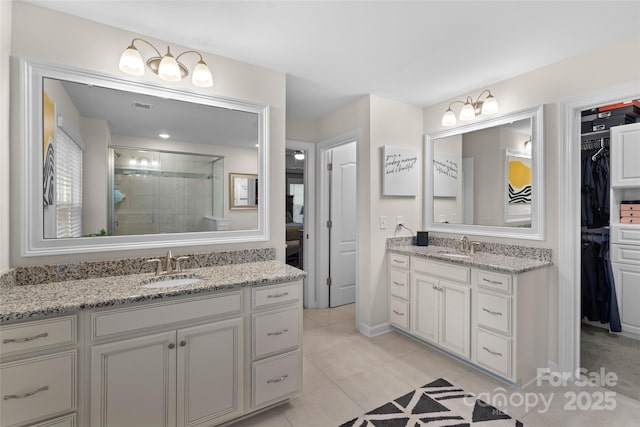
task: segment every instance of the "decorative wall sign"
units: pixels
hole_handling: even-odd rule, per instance
[[[418,158],[416,149],[385,145],[382,148],[383,168],[382,185],[382,194],[385,196],[416,196],[418,188],[419,175],[418,170]]]
[[[452,154],[434,153],[433,166],[434,170],[433,177],[434,181],[433,184],[434,197],[457,197],[458,189],[458,180],[460,169],[460,160],[459,156]]]
[[[528,153],[517,152],[506,150],[505,161],[505,222],[515,222],[531,220],[532,173],[531,160],[531,155]]]
[[[54,150],[55,132],[55,105],[46,92],[43,92],[43,201],[44,205],[54,205],[55,174],[55,154]]]

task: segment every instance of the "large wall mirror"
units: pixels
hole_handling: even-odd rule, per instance
[[[23,197],[22,210],[23,256],[117,250],[138,248],[212,244],[266,240],[268,195],[263,188],[267,179],[268,107],[261,105],[163,88],[70,68],[19,60],[23,109],[22,125]],[[254,176],[261,203],[251,210],[236,210],[230,203],[228,176],[230,171]]]
[[[542,172],[543,168],[543,106],[505,115],[489,120],[432,134],[425,135],[425,192],[424,223],[427,230],[488,236],[522,238],[542,240],[544,236],[544,198]]]

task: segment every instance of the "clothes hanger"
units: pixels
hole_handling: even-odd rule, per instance
[[[595,161],[598,156],[602,152],[604,151],[604,138],[600,138],[600,148],[592,157],[592,161]]]

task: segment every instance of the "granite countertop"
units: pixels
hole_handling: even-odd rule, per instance
[[[515,274],[546,267],[553,265],[552,261],[540,259],[510,256],[485,252],[477,252],[466,257],[448,256],[444,254],[462,254],[457,250],[449,247],[437,246],[424,246],[404,245],[387,248],[390,252],[447,262],[460,265],[494,271]]]
[[[0,322],[37,317],[54,314],[69,313],[81,310],[193,294],[250,286],[266,285],[303,279],[307,274],[303,271],[277,261],[261,261],[219,266],[189,269],[169,276],[173,277],[197,277],[203,280],[193,284],[163,288],[142,288],[143,284],[153,281],[157,278],[153,273],[148,273],[64,281],[27,285],[16,285],[0,286]]]

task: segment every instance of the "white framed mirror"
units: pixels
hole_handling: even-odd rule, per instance
[[[265,185],[268,180],[268,106],[150,85],[83,70],[22,59],[13,59],[19,68],[21,97],[21,230],[22,256],[30,256],[111,251],[142,248],[192,246],[268,240],[268,196]],[[228,186],[225,181],[228,170],[256,175],[260,203],[253,212],[234,213],[229,202]]]
[[[424,185],[425,197],[423,223],[427,231],[537,240],[544,240],[543,119],[543,105],[472,124],[425,135],[424,151],[425,155]]]

